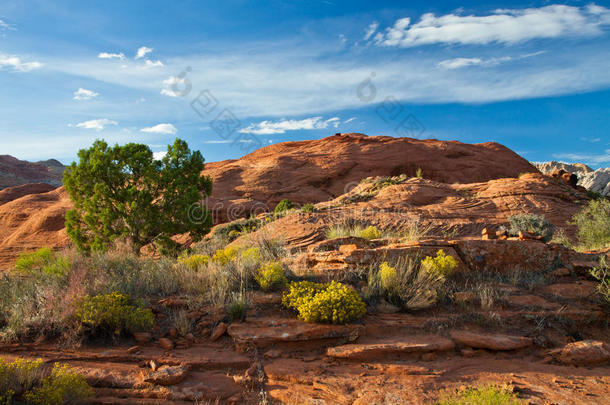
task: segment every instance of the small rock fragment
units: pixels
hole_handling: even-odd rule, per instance
[[[164,349],[167,350],[172,350],[174,347],[174,345],[173,341],[167,338],[160,338],[159,341],[160,346]]]
[[[139,346],[132,346],[126,350],[128,354],[133,354],[139,352],[141,350]]]
[[[144,381],[165,386],[175,385],[180,383],[187,377],[189,370],[189,366],[163,366],[156,371],[153,371]]]
[[[227,324],[223,322],[220,322],[214,329],[210,338],[211,341],[215,341],[217,340],[226,333],[227,329]]]

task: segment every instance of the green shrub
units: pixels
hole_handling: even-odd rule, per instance
[[[310,203],[306,203],[308,204],[303,205],[301,209],[301,211],[307,213],[311,213],[315,212],[315,208],[314,204]]]
[[[384,262],[380,265],[379,272],[379,276],[381,287],[386,291],[392,291],[394,287],[399,285],[400,281],[397,269],[389,264],[388,262]]]
[[[329,284],[324,284],[305,282],[297,282],[289,284],[289,291],[284,294],[283,302],[286,307],[295,309],[299,314],[299,318],[307,322],[320,322],[338,324],[343,324],[362,317],[366,312],[366,306],[356,291],[345,285],[333,281]]]
[[[256,247],[253,247],[242,250],[240,254],[242,260],[248,262],[260,262],[262,259],[262,255],[260,249]]]
[[[275,215],[276,214],[281,214],[293,208],[294,208],[294,206],[292,202],[286,199],[282,199],[276,206],[274,210]]]
[[[591,201],[578,213],[573,218],[575,224],[578,228],[579,241],[583,249],[599,249],[604,248],[610,245],[610,199],[600,199]]]
[[[256,282],[258,283],[262,290],[266,291],[270,291],[282,289],[286,285],[287,281],[281,262],[272,262],[266,264],[259,268],[258,272],[255,278]]]
[[[227,307],[227,312],[229,316],[232,320],[237,320],[244,321],[249,307],[249,300],[244,292],[239,293],[233,293],[230,301]]]
[[[191,269],[196,270],[201,267],[207,265],[210,259],[209,255],[199,254],[195,254],[186,257],[178,258],[178,262],[185,265]]]
[[[606,258],[601,256],[600,260],[599,265],[590,271],[590,273],[599,283],[597,287],[598,292],[599,292],[606,304],[610,305],[610,268],[606,262]]]
[[[415,177],[420,179],[423,178],[423,171],[421,167],[418,167],[416,171]]]
[[[124,332],[141,332],[150,330],[154,323],[154,315],[150,309],[143,308],[132,304],[129,296],[114,291],[113,293],[97,295],[92,297],[88,296],[84,297],[77,307],[76,314],[81,323],[92,331],[107,334],[106,332],[111,332],[118,335]]]
[[[477,388],[470,387],[463,390],[444,394],[436,404],[439,405],[514,405],[523,404],[524,402],[519,399],[517,395],[508,388],[503,386],[489,385]]]
[[[87,383],[84,377],[70,369],[67,365],[61,365],[56,363],[49,376],[43,379],[40,387],[35,388],[24,396],[27,401],[31,403],[43,405],[57,405],[82,403],[86,399],[93,395],[93,390]]]
[[[49,247],[44,247],[34,252],[20,254],[16,262],[15,267],[16,271],[23,275],[30,275],[38,273],[41,273],[52,276],[63,277],[67,276],[71,268],[71,264],[70,259],[52,251]]]
[[[541,215],[531,214],[520,214],[509,217],[509,225],[510,223],[509,233],[516,236],[520,232],[528,232],[541,237],[546,241],[551,241],[554,231],[554,225]]]
[[[445,254],[444,250],[438,250],[435,257],[426,257],[422,260],[421,264],[423,269],[428,272],[441,275],[441,276],[446,277],[450,276],[453,272],[458,266],[457,260],[453,257]]]
[[[376,226],[369,226],[361,231],[359,236],[363,238],[371,240],[372,239],[377,239],[382,237],[383,236],[382,232],[378,230]]]

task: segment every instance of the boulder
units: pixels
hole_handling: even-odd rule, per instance
[[[174,343],[171,339],[165,338],[160,338],[159,341],[159,345],[165,350],[172,350],[174,347]]]
[[[219,339],[220,337],[226,333],[228,325],[224,322],[220,322],[214,329],[210,337],[210,341],[215,341]]]
[[[450,334],[451,338],[457,343],[462,345],[480,349],[485,349],[495,351],[505,351],[521,349],[531,346],[533,343],[533,339],[527,337],[498,334],[487,334],[464,331],[452,331]]]
[[[590,281],[577,281],[579,282],[561,283],[553,284],[548,286],[543,289],[543,292],[549,294],[565,299],[582,299],[590,297],[596,293],[597,283]]]
[[[424,335],[420,336],[407,336],[389,340],[384,340],[372,343],[350,344],[328,348],[326,354],[330,357],[348,359],[367,359],[409,353],[423,353],[452,350],[456,346],[452,340],[442,337],[434,335]]]
[[[604,342],[591,340],[585,340],[567,344],[559,351],[554,352],[560,362],[571,365],[586,366],[602,365],[610,363],[610,346]]]
[[[143,381],[159,385],[168,386],[179,384],[181,382],[186,378],[189,372],[189,367],[181,365],[182,366],[163,366],[152,372]]]

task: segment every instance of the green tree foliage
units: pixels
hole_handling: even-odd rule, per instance
[[[211,215],[201,203],[202,198],[211,193],[212,183],[209,177],[201,175],[204,165],[204,159],[199,151],[190,151],[186,142],[176,138],[173,145],[168,146],[166,155],[160,160],[155,160],[149,147],[142,144],[129,143],[123,146],[116,145],[110,148],[104,140],[97,140],[91,148],[79,151],[79,163],[74,162],[64,172],[64,183],[75,207],[66,214],[66,226],[68,234],[80,249],[86,252],[106,250],[116,238],[124,238],[130,241],[136,254],[142,246],[153,243],[161,248],[162,253],[172,251],[177,245],[170,239],[172,235],[189,232],[193,240],[198,240],[209,231],[212,224]]]

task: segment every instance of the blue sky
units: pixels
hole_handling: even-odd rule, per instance
[[[79,150],[101,137],[112,143],[141,142],[160,153],[176,136],[187,140],[192,148],[201,150],[207,161],[236,158],[260,146],[290,140],[317,139],[339,132],[360,132],[372,135],[407,136],[476,142],[498,141],[531,160],[583,161],[595,167],[610,165],[610,4],[602,2],[447,2],[339,1],[335,0],[251,1],[28,1],[4,0],[0,7],[0,153],[30,160],[56,158],[68,164]]]

